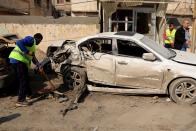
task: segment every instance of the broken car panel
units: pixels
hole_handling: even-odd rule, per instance
[[[65,79],[65,81],[70,81],[70,84],[85,86],[79,83],[80,77],[88,80],[88,83],[94,83],[95,87],[90,89],[98,90],[115,87],[114,90],[118,88],[122,89],[121,92],[123,92],[123,88],[130,91],[134,89],[141,93],[149,93],[149,94],[157,92],[157,94],[170,94],[171,98],[176,102],[194,103],[196,99],[196,68],[192,60],[196,59],[195,55],[189,53],[167,49],[158,44],[154,41],[143,35],[137,33],[127,32],[105,32],[107,33],[102,33],[92,36],[86,37],[78,41],[66,41],[58,46],[53,45],[48,47],[55,50],[47,52],[51,54],[50,59],[54,70],[64,75],[69,66],[70,72],[70,79]],[[77,74],[79,78],[75,79],[73,74]],[[96,84],[102,85],[102,87],[96,86]],[[74,72],[72,69],[74,66]]]

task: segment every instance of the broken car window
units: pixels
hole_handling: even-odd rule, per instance
[[[117,40],[118,52],[118,54],[130,56],[137,57],[142,57],[143,53],[147,53],[147,51],[141,47],[139,46],[135,43],[130,41],[122,40]]]
[[[106,53],[111,53],[112,51],[112,40],[110,39],[99,38],[95,39],[91,39],[82,44],[81,45],[81,50],[84,51],[89,51],[93,53],[95,52]]]
[[[112,40],[106,39],[104,40],[100,40],[102,41],[101,44],[101,53],[111,53],[112,51]]]

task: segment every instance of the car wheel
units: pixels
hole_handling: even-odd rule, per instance
[[[69,89],[82,89],[84,86],[85,88],[85,86],[87,79],[86,73],[84,69],[79,67],[69,67],[71,68],[66,68],[66,71],[64,71],[64,82],[65,86]]]
[[[185,103],[192,104],[196,102],[196,81],[190,78],[179,78],[181,79],[176,79],[176,80],[172,82],[169,88],[169,93],[172,100],[177,103],[183,103],[183,104]]]

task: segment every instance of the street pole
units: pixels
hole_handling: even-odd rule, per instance
[[[192,26],[192,41],[191,48],[191,52],[195,53],[195,46],[196,42],[195,44],[196,40],[196,0],[194,0],[194,8],[193,13]]]

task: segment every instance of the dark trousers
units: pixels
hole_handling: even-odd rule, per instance
[[[164,47],[167,48],[172,48],[171,44],[165,44]]]
[[[15,83],[16,85],[14,86],[18,86],[18,101],[21,102],[25,101],[26,100],[26,96],[28,95],[32,95],[32,92],[29,86],[29,78],[28,69],[27,65],[22,62],[17,62],[19,63],[13,64],[14,69],[16,73],[16,83]]]

